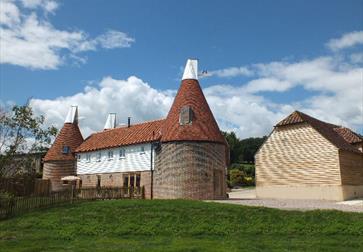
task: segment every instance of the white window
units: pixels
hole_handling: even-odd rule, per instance
[[[89,162],[91,161],[91,154],[86,154],[86,161]]]
[[[100,162],[101,160],[101,156],[102,156],[101,152],[98,152],[97,155],[97,161]]]
[[[140,150],[140,154],[144,154],[145,152],[145,147],[143,146],[141,146]]]
[[[119,157],[120,159],[125,158],[126,154],[125,156],[125,148],[124,150],[123,148],[119,150]]]
[[[108,151],[108,159],[111,160],[113,159],[113,151]]]

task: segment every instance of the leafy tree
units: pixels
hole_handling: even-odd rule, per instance
[[[234,132],[223,132],[224,135],[229,145],[230,149],[230,160],[231,164],[236,163],[254,163],[254,156],[267,137],[266,136],[262,137],[253,138],[249,138],[241,140],[238,138]]]
[[[35,116],[31,108],[28,104],[22,106],[14,105],[10,111],[0,107],[0,177],[11,176],[21,172],[23,167],[27,167],[30,161],[29,158],[16,158],[21,154],[26,154],[45,151],[49,145],[53,136],[57,134],[57,130],[54,126],[48,127],[44,127],[44,116]]]

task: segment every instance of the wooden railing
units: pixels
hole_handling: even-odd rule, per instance
[[[5,199],[0,199],[0,219],[4,219],[30,211],[34,209],[50,207],[64,204],[75,203],[83,201],[92,200],[121,199],[144,199],[144,187],[131,188],[125,187],[119,188],[86,188],[71,190],[67,190],[59,192],[53,192],[48,195],[23,197],[17,197]]]

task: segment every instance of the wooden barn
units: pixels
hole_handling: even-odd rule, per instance
[[[363,197],[363,155],[362,151],[363,137],[346,128],[318,120],[299,111],[295,111],[286,118],[277,124],[265,143],[260,148],[255,157],[256,161],[256,187],[257,197],[264,198],[307,199],[319,199],[340,201],[359,197]]]

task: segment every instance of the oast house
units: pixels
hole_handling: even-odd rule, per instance
[[[107,119],[103,130],[83,139],[78,126],[78,107],[72,107],[65,121],[64,125],[44,159],[44,167],[43,178],[51,180],[52,190],[62,190],[61,178],[70,175],[76,175],[81,179],[80,183],[82,187],[135,187],[144,186],[146,198],[158,198],[217,199],[226,197],[226,171],[229,158],[228,144],[223,136],[204,96],[198,80],[198,71],[197,60],[188,60],[184,72],[180,86],[170,110],[165,119],[132,124],[129,118],[127,126],[116,127],[116,114],[110,114]]]

